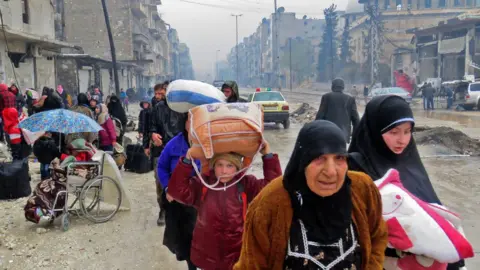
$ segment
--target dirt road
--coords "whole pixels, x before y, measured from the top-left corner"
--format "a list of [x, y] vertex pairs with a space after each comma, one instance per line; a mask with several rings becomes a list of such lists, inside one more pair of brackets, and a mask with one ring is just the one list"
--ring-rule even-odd
[[[23, 216], [23, 209], [26, 199], [0, 203], [0, 269], [18, 270], [33, 269], [186, 269], [186, 263], [176, 261], [174, 256], [162, 245], [163, 228], [156, 226], [157, 210], [153, 173], [142, 175], [124, 173], [125, 185], [131, 195], [132, 210], [128, 212], [119, 212], [112, 221], [102, 224], [93, 224], [84, 220], [72, 218], [70, 231], [63, 232], [57, 227], [48, 228], [48, 231], [38, 230], [36, 225], [26, 222]], [[480, 223], [479, 201], [477, 196], [480, 192], [480, 184], [477, 182], [480, 158], [426, 158], [424, 161], [436, 189], [444, 204], [459, 212], [463, 217], [466, 234], [476, 249], [480, 249], [480, 235], [476, 224]], [[283, 169], [289, 158], [301, 124], [292, 124], [289, 130], [273, 125], [267, 125], [265, 135], [273, 150], [280, 154]], [[427, 124], [431, 126], [444, 125], [462, 129], [471, 136], [478, 136], [480, 132], [480, 122], [474, 114], [470, 125], [466, 125], [457, 117], [450, 117], [444, 120], [438, 115], [425, 116], [420, 112], [416, 112], [418, 125]], [[436, 146], [421, 146], [422, 155], [436, 153]], [[468, 269], [480, 269], [480, 259], [468, 260]], [[296, 95], [296, 101], [312, 101], [311, 95]], [[252, 171], [260, 176], [261, 168], [257, 160]], [[131, 115], [138, 114], [137, 105], [131, 105]], [[38, 172], [38, 164], [32, 164], [31, 172]], [[33, 186], [38, 182], [38, 175], [34, 175]]]

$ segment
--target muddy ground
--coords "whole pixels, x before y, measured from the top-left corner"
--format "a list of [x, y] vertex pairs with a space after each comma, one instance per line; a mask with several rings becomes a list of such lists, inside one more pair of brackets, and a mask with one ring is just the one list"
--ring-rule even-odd
[[[153, 173], [141, 175], [124, 172], [124, 182], [131, 196], [132, 210], [128, 212], [120, 212], [109, 222], [102, 224], [94, 224], [78, 218], [72, 218], [70, 230], [63, 233], [58, 226], [50, 227], [47, 231], [41, 230], [34, 224], [26, 222], [23, 216], [23, 209], [26, 199], [0, 202], [0, 269], [18, 270], [31, 269], [186, 269], [186, 263], [175, 261], [175, 256], [162, 246], [163, 228], [156, 226], [158, 210], [156, 199]], [[480, 202], [477, 197], [480, 191], [480, 185], [478, 180], [480, 157], [470, 157], [440, 158], [432, 156], [458, 153], [455, 149], [439, 147], [439, 143], [431, 144], [431, 139], [426, 139], [426, 144], [419, 146], [426, 167], [437, 191], [444, 204], [459, 212], [463, 218], [466, 234], [476, 249], [480, 249], [480, 236], [478, 226], [480, 215], [477, 209]], [[476, 114], [470, 115], [454, 112], [440, 112], [428, 115], [421, 111], [415, 111], [418, 126], [427, 125], [431, 127], [444, 126], [455, 128], [474, 138], [478, 138], [480, 134], [480, 119]], [[302, 121], [297, 121], [286, 131], [279, 125], [266, 125], [265, 137], [270, 141], [273, 151], [279, 152], [283, 169], [287, 163]], [[312, 102], [312, 94], [296, 94], [292, 105], [299, 106], [303, 102], [311, 101], [313, 108], [318, 108], [319, 102]], [[31, 170], [33, 177], [32, 186], [38, 183], [38, 163], [32, 163]], [[474, 258], [467, 262], [469, 269], [480, 269], [480, 259]], [[258, 159], [253, 168], [253, 174], [261, 175]], [[131, 115], [138, 114], [137, 105], [131, 105]], [[468, 122], [464, 117], [470, 117]], [[134, 137], [133, 133], [128, 136]]]

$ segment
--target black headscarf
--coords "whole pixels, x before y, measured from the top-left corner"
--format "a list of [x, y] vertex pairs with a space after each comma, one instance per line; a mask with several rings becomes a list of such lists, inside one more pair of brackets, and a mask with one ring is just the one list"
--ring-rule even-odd
[[80, 107], [82, 105], [90, 107], [89, 106], [89, 101], [87, 95], [84, 93], [79, 93], [77, 96], [77, 103]]
[[308, 187], [304, 169], [315, 159], [325, 154], [336, 154], [347, 155], [345, 137], [341, 129], [331, 122], [323, 120], [317, 120], [305, 125], [300, 131], [292, 154], [284, 174], [284, 185], [290, 196], [294, 214], [293, 218], [302, 220], [308, 231], [309, 238], [324, 243], [331, 243], [341, 238], [351, 223], [352, 207], [352, 202], [350, 190], [351, 181], [347, 176], [343, 185], [338, 192], [331, 196], [327, 197], [321, 197], [312, 192]]
[[112, 96], [108, 105], [108, 109], [109, 113], [112, 117], [117, 118], [121, 123], [124, 128], [127, 124], [128, 119], [124, 109], [121, 104], [120, 99], [116, 96]]
[[374, 179], [380, 179], [389, 169], [393, 168], [399, 171], [402, 182], [406, 189], [419, 198], [429, 203], [440, 203], [427, 174], [420, 157], [413, 136], [403, 153], [398, 155], [392, 152], [388, 147], [382, 138], [382, 134], [405, 122], [411, 122], [413, 128], [413, 113], [407, 102], [403, 98], [395, 96], [381, 96], [373, 99], [368, 103], [364, 114], [357, 129], [355, 131], [349, 150], [350, 155], [349, 166], [350, 170], [359, 170], [365, 172]]

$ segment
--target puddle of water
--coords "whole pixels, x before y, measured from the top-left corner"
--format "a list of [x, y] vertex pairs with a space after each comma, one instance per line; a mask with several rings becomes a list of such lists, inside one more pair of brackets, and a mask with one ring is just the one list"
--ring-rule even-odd
[[471, 113], [473, 112], [463, 112], [443, 111], [438, 110], [434, 111], [414, 111], [415, 116], [445, 121], [455, 122], [465, 127], [470, 128], [480, 128], [480, 113], [477, 115]]

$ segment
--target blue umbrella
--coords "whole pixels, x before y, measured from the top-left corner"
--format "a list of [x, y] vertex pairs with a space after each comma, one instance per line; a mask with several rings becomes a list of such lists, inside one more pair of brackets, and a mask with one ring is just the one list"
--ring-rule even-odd
[[96, 121], [85, 115], [68, 110], [62, 109], [56, 109], [34, 114], [26, 119], [19, 123], [18, 127], [33, 132], [45, 131], [46, 132], [57, 132], [67, 134], [86, 132], [97, 132], [103, 129]]

